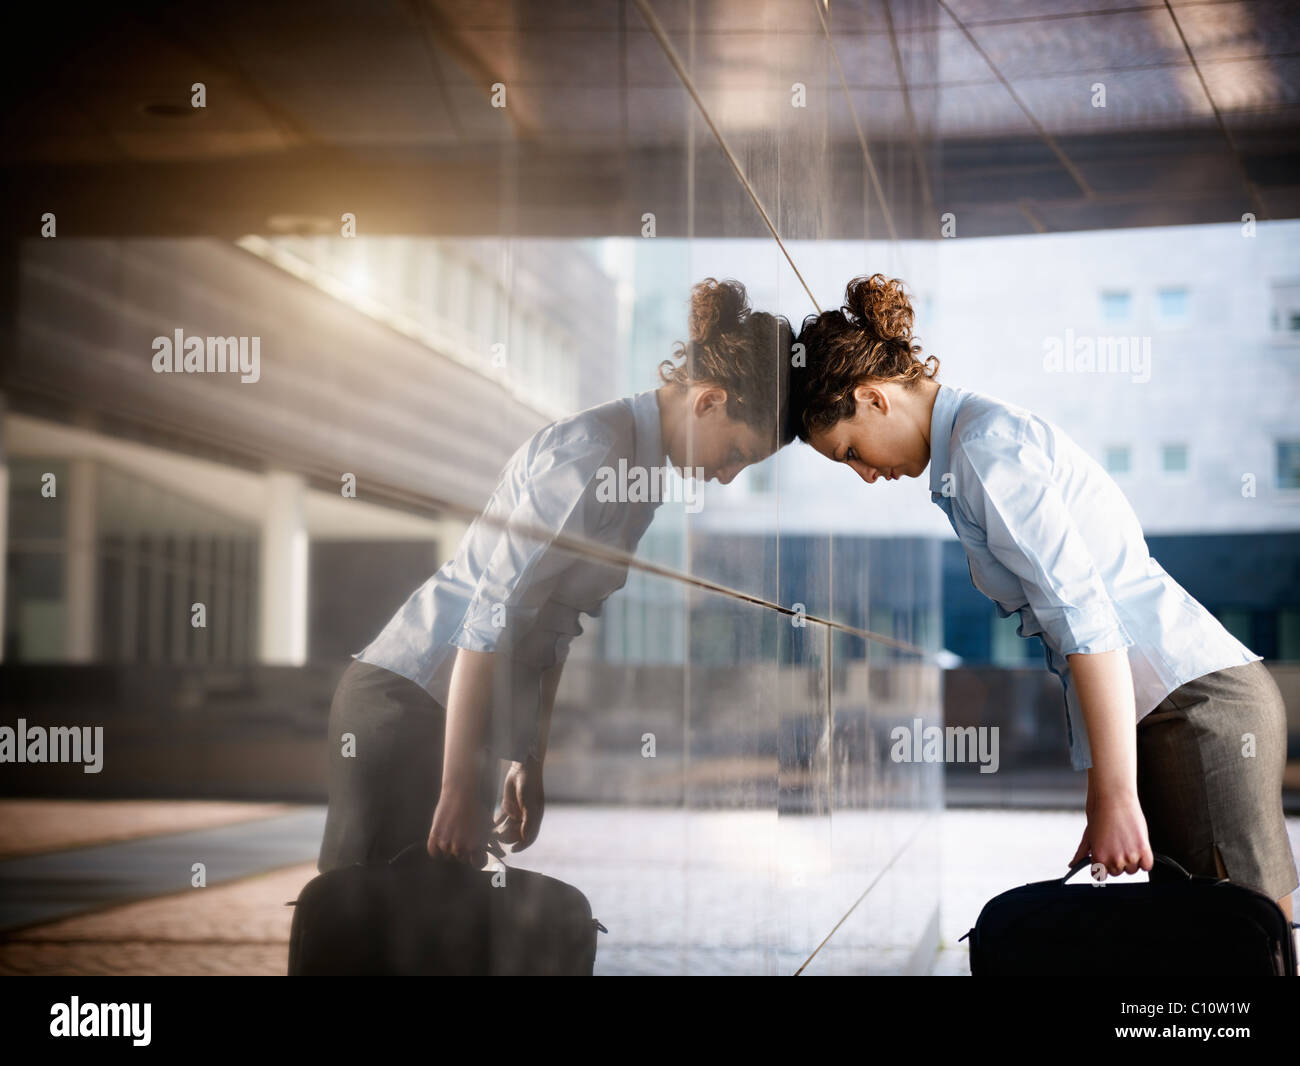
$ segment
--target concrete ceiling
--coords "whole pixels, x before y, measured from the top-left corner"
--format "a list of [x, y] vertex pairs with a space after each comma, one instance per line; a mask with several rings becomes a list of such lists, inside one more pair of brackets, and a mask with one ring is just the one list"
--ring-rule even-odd
[[[232, 0], [212, 5], [141, 4], [78, 10], [53, 32], [45, 10], [11, 8], [0, 163], [10, 195], [6, 235], [36, 236], [43, 212], [56, 213], [59, 235], [238, 235], [335, 228], [349, 210], [365, 233], [572, 235], [637, 235], [649, 211], [660, 235], [760, 236], [769, 232], [755, 197], [783, 238], [936, 237], [940, 214], [953, 213], [958, 236], [1212, 222], [1300, 215], [1300, 6], [1289, 0], [828, 0], [329, 0], [307, 3]], [[189, 106], [194, 82], [206, 86], [207, 107]], [[495, 82], [506, 85], [506, 107], [490, 104]], [[744, 175], [747, 189], [720, 148], [719, 134]]]

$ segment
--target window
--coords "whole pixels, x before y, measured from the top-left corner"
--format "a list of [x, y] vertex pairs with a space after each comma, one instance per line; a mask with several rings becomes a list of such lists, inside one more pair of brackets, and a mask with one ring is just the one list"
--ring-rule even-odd
[[1232, 636], [1248, 646], [1252, 645], [1252, 613], [1249, 609], [1235, 608], [1224, 608], [1215, 612], [1219, 620]]
[[1105, 469], [1112, 474], [1122, 474], [1130, 472], [1131, 466], [1131, 452], [1129, 446], [1110, 446], [1105, 449]]
[[1162, 445], [1162, 470], [1167, 473], [1185, 473], [1188, 468], [1188, 449], [1186, 444], [1177, 443]]
[[1300, 340], [1300, 281], [1274, 283], [1272, 290], [1272, 302], [1271, 325], [1276, 337]]
[[505, 355], [506, 361], [505, 368], [512, 379], [524, 383], [526, 387], [533, 387], [537, 380], [538, 354], [536, 348], [536, 336], [533, 316], [518, 306], [512, 309], [513, 323], [508, 347]]
[[364, 239], [353, 239], [340, 242], [339, 270], [337, 275], [354, 296], [366, 296], [373, 292], [375, 285], [372, 269], [373, 250]]
[[465, 324], [470, 335], [474, 337], [480, 350], [491, 353], [491, 345], [499, 339], [496, 335], [496, 324], [497, 320], [496, 305], [500, 292], [489, 274], [480, 268], [472, 268], [469, 275], [469, 285], [466, 301]]
[[1004, 666], [1014, 666], [1026, 663], [1031, 643], [1018, 635], [1018, 630], [1022, 618], [1016, 613], [1004, 618], [995, 614], [991, 620], [990, 659], [994, 664]]
[[1277, 612], [1277, 658], [1284, 661], [1300, 661], [1300, 610], [1283, 608]]
[[1300, 489], [1300, 441], [1278, 441], [1276, 445], [1276, 487], [1280, 489]]
[[1187, 289], [1180, 287], [1171, 287], [1158, 290], [1157, 295], [1157, 306], [1159, 318], [1163, 323], [1172, 325], [1185, 323], [1188, 319], [1189, 302]]
[[1104, 321], [1113, 322], [1127, 321], [1131, 314], [1131, 294], [1125, 290], [1113, 290], [1101, 292], [1101, 313]]
[[440, 255], [436, 245], [431, 242], [421, 244], [416, 269], [417, 282], [414, 295], [415, 315], [423, 327], [427, 329], [436, 328], [437, 319], [436, 304], [440, 263]]
[[464, 303], [467, 284], [466, 272], [462, 263], [454, 255], [446, 255], [443, 260], [443, 265], [437, 297], [437, 309], [444, 322], [457, 322], [461, 317], [461, 309]]

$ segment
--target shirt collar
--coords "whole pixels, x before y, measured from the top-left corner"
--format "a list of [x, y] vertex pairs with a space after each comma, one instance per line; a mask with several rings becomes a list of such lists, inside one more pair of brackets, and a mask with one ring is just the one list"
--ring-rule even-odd
[[648, 471], [662, 465], [666, 455], [662, 439], [658, 389], [650, 389], [632, 396], [631, 403], [634, 415], [636, 439], [635, 448], [635, 461], [637, 466]]
[[951, 432], [964, 395], [963, 389], [940, 384], [932, 410], [930, 438], [930, 490], [933, 495], [942, 495], [944, 475], [950, 471], [950, 446]]

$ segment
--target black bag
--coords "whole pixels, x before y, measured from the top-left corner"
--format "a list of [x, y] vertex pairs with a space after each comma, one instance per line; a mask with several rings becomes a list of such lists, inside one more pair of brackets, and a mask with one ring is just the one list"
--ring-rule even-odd
[[1157, 853], [1153, 857], [1183, 875], [1179, 880], [1066, 886], [1066, 881], [1091, 861], [1079, 862], [1062, 878], [1027, 884], [997, 895], [984, 906], [974, 926], [962, 939], [969, 937], [972, 976], [1093, 976], [1127, 974], [1174, 976], [1295, 976], [1297, 961], [1291, 926], [1278, 904], [1263, 893], [1227, 880], [1192, 875], [1173, 860]]
[[354, 864], [321, 873], [304, 886], [296, 902], [291, 928], [288, 975], [338, 975], [515, 976], [593, 975], [597, 930], [606, 931], [592, 916], [588, 899], [573, 886], [534, 871], [504, 868], [480, 870], [446, 857], [429, 857], [422, 841], [407, 846], [386, 863]]

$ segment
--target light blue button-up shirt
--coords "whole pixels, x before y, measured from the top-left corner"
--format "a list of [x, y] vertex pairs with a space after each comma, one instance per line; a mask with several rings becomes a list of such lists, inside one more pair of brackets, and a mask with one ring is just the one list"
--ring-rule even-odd
[[1062, 679], [1072, 766], [1079, 770], [1092, 766], [1090, 744], [1066, 656], [1126, 649], [1134, 684], [1137, 719], [1146, 716], [1180, 685], [1214, 671], [1262, 659], [1235, 638], [1151, 558], [1138, 519], [1123, 493], [1097, 462], [1054, 425], [1020, 408], [972, 391], [941, 385], [934, 403], [931, 424], [930, 488], [933, 502], [944, 510], [966, 553], [974, 586], [991, 599], [1001, 617], [1020, 614], [1019, 636], [1042, 638], [1048, 668]]
[[553, 543], [559, 534], [633, 553], [662, 499], [662, 492], [628, 491], [621, 500], [610, 490], [617, 470], [667, 471], [657, 392], [650, 390], [578, 413], [541, 429], [512, 455], [483, 514], [470, 525], [453, 557], [411, 595], [370, 645], [351, 657], [386, 668], [417, 683], [445, 708], [456, 649], [496, 652], [493, 704], [487, 747], [500, 757], [520, 761], [537, 751], [542, 672], [566, 660], [571, 640], [582, 632], [579, 614], [599, 615], [604, 600], [626, 582], [627, 565], [595, 560]]

